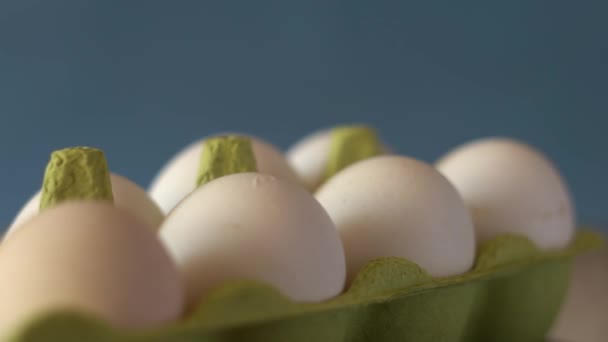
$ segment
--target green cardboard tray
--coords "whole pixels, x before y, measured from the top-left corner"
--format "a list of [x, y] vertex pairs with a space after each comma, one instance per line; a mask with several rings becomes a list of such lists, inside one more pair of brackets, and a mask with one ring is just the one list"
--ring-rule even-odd
[[557, 313], [567, 290], [571, 260], [574, 255], [602, 246], [601, 237], [589, 230], [580, 230], [570, 246], [560, 251], [542, 252], [527, 239], [519, 236], [505, 235], [483, 244], [480, 248], [474, 269], [461, 276], [445, 278], [433, 278], [413, 262], [395, 258], [383, 258], [372, 261], [361, 271], [348, 290], [340, 296], [322, 303], [295, 303], [282, 296], [273, 288], [259, 283], [243, 281], [230, 283], [218, 289], [194, 312], [184, 321], [146, 331], [120, 331], [112, 328], [102, 321], [76, 312], [58, 312], [42, 315], [26, 325], [12, 338], [10, 342], [154, 342], [166, 341], [177, 342], [279, 341], [303, 342], [370, 341], [402, 341], [425, 342], [457, 341], [532, 342], [543, 341]]

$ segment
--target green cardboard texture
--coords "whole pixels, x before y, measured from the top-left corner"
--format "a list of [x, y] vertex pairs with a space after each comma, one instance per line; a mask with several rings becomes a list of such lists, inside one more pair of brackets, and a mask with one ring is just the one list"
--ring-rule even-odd
[[197, 180], [196, 182], [197, 186], [201, 186], [217, 178], [234, 173], [247, 172], [257, 172], [257, 165], [251, 143], [250, 139], [246, 137], [236, 136], [222, 136], [211, 138], [203, 143]]
[[329, 149], [325, 174], [322, 180], [324, 182], [343, 169], [361, 160], [379, 155], [382, 151], [377, 135], [376, 131], [369, 127], [358, 125], [351, 125], [349, 126], [343, 126], [334, 128], [331, 133], [331, 143]]
[[502, 236], [486, 243], [480, 247], [476, 264], [473, 270], [461, 276], [445, 278], [433, 278], [417, 265], [406, 260], [394, 258], [377, 259], [366, 266], [343, 295], [322, 303], [297, 303], [290, 301], [271, 287], [254, 282], [244, 281], [230, 283], [220, 288], [186, 319], [172, 325], [144, 331], [117, 331], [97, 319], [82, 314], [66, 312], [48, 313], [26, 324], [10, 342], [78, 342], [82, 341], [103, 342], [156, 342], [165, 341], [178, 342], [197, 341], [216, 342], [239, 341], [411, 341], [415, 342], [466, 341], [504, 341], [533, 342], [542, 341], [559, 309], [567, 288], [570, 262], [573, 256], [602, 246], [601, 237], [589, 230], [580, 230], [570, 247], [557, 251], [540, 251], [527, 238], [516, 236]]
[[40, 205], [40, 209], [44, 209], [52, 206], [67, 200], [86, 199], [103, 200], [112, 201], [113, 197], [110, 174], [104, 153], [98, 149], [86, 147], [78, 147], [59, 150], [53, 152], [47, 165], [45, 172], [41, 195]]

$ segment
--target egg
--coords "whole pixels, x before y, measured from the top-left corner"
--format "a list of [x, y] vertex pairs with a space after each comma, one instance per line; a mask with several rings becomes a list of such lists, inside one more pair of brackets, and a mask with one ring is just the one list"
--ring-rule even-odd
[[116, 328], [131, 329], [158, 326], [178, 319], [182, 313], [184, 305], [184, 293], [181, 279], [176, 267], [151, 227], [130, 213], [107, 202], [91, 201], [61, 203], [43, 211], [28, 221], [7, 240], [3, 242], [0, 256], [0, 336], [7, 336], [21, 327], [34, 317], [57, 310], [78, 311], [101, 318]]
[[[151, 227], [157, 229], [164, 218], [164, 215], [160, 209], [142, 188], [128, 179], [113, 172], [110, 176], [112, 187], [112, 191], [115, 205], [129, 211], [144, 221]], [[24, 205], [14, 219], [5, 236], [7, 237], [24, 222], [38, 213], [40, 205], [41, 192], [39, 191]]]
[[337, 295], [342, 291], [345, 279], [345, 264], [343, 248], [336, 229], [328, 215], [310, 193], [297, 184], [269, 175], [252, 172], [243, 172], [224, 176], [211, 181], [190, 194], [170, 213], [161, 227], [159, 234], [178, 266], [186, 282], [186, 289], [189, 306], [194, 306], [204, 300], [214, 289], [231, 280], [254, 280], [272, 286], [289, 298], [298, 301], [321, 301]]
[[[199, 164], [201, 159], [202, 147], [206, 139], [203, 139], [188, 146], [180, 152], [164, 166], [152, 182], [149, 188], [149, 194], [159, 205], [164, 213], [168, 213], [185, 197], [196, 188], [196, 182]], [[269, 143], [258, 138], [250, 137], [257, 164], [258, 170], [263, 173], [270, 174], [283, 179], [294, 182], [299, 182], [298, 178], [287, 162], [281, 151]]]
[[450, 152], [436, 163], [436, 168], [454, 184], [472, 213], [479, 241], [485, 241], [503, 234], [516, 234], [525, 236], [542, 249], [562, 248], [568, 245], [572, 239], [575, 231], [575, 213], [569, 190], [557, 169], [540, 151], [515, 140], [503, 138], [484, 138], [461, 146]]
[[326, 210], [338, 229], [344, 246], [349, 281], [353, 279], [361, 268], [374, 259], [385, 257], [400, 257], [416, 263], [433, 276], [442, 277], [465, 273], [472, 267], [475, 255], [475, 236], [472, 220], [462, 200], [452, 185], [429, 164], [407, 157], [395, 156], [380, 156], [360, 161], [347, 167], [328, 180], [314, 195]]
[[[306, 188], [313, 190], [317, 188], [323, 181], [329, 160], [332, 140], [332, 132], [339, 127], [334, 127], [317, 131], [303, 138], [287, 150], [286, 157], [288, 162]], [[381, 144], [381, 148], [384, 154], [390, 154], [390, 150], [385, 144]]]
[[327, 163], [331, 141], [331, 128], [313, 133], [299, 141], [286, 151], [286, 156], [289, 163], [298, 175], [302, 183], [309, 189], [313, 189], [322, 181]]
[[606, 293], [608, 289], [608, 249], [604, 247], [599, 251], [581, 255], [574, 259], [570, 285], [566, 297], [549, 335], [557, 341], [596, 342], [604, 342], [608, 333], [608, 297]]

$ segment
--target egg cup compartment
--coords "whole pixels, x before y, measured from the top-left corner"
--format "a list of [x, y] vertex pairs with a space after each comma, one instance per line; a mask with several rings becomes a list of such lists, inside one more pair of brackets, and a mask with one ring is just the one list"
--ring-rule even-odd
[[480, 248], [474, 269], [464, 275], [446, 278], [433, 278], [413, 262], [396, 258], [382, 258], [371, 262], [361, 271], [347, 291], [340, 296], [322, 303], [294, 303], [269, 286], [249, 281], [232, 282], [218, 289], [194, 312], [184, 321], [152, 330], [127, 332], [113, 329], [95, 318], [72, 312], [59, 312], [43, 315], [29, 323], [11, 342], [42, 342], [57, 341], [118, 342], [169, 341], [174, 342], [207, 341], [221, 342], [228, 341], [409, 341], [421, 342], [460, 341], [532, 342], [543, 341], [558, 311], [567, 290], [571, 258], [576, 255], [601, 246], [602, 240], [599, 235], [588, 230], [580, 230], [569, 247], [556, 251], [541, 251], [526, 238], [512, 235], [505, 235], [483, 244]]

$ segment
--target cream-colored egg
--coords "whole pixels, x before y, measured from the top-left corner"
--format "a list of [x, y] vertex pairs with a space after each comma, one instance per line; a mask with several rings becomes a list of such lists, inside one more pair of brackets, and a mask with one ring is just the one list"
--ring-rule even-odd
[[[162, 168], [149, 187], [149, 194], [159, 205], [165, 214], [169, 212], [185, 197], [196, 188], [196, 182], [204, 139], [187, 146], [181, 151]], [[290, 181], [299, 182], [298, 178], [287, 162], [281, 151], [269, 143], [257, 138], [250, 136], [258, 170], [263, 173], [269, 174]]]
[[288, 297], [298, 301], [321, 301], [337, 295], [342, 291], [345, 279], [345, 263], [343, 249], [335, 227], [327, 214], [310, 193], [294, 183], [259, 173], [240, 173], [222, 177], [209, 182], [192, 193], [173, 210], [161, 227], [160, 235], [181, 271], [186, 282], [188, 301], [191, 305], [196, 305], [208, 295], [210, 291], [230, 280], [250, 279], [272, 285]]
[[475, 254], [475, 238], [472, 220], [461, 198], [451, 184], [430, 165], [410, 158], [399, 156], [380, 156], [358, 162], [346, 168], [327, 181], [316, 193], [316, 197], [329, 214], [339, 231], [344, 245], [349, 279], [351, 280], [364, 265], [374, 259], [382, 257], [401, 257], [416, 263], [434, 276], [449, 276], [464, 273], [472, 267]]
[[184, 293], [180, 275], [154, 230], [133, 215], [108, 203], [88, 201], [84, 202], [67, 202], [45, 210], [28, 221], [7, 240], [3, 242], [0, 256], [0, 335], [5, 336], [29, 321], [33, 317], [55, 310], [75, 310], [100, 317], [116, 327], [123, 328], [151, 327], [178, 319], [184, 307]]
[[603, 248], [602, 250], [578, 256], [574, 261], [569, 290], [559, 314], [549, 335], [557, 341], [596, 342], [602, 342], [606, 341], [608, 334], [608, 248]]
[[[332, 132], [332, 128], [318, 131], [306, 136], [289, 148], [286, 153], [287, 160], [302, 182], [309, 190], [313, 190], [321, 183], [325, 173], [328, 161], [331, 146]], [[382, 144], [384, 154], [391, 154], [390, 149]]]
[[298, 175], [303, 184], [309, 189], [314, 189], [321, 181], [324, 175], [329, 155], [329, 151], [331, 143], [331, 129], [327, 129], [310, 134], [302, 139], [289, 149], [286, 153], [287, 160]]
[[572, 201], [567, 187], [558, 171], [550, 161], [539, 152], [531, 147], [510, 139], [489, 138], [475, 141], [455, 149], [437, 162], [437, 167], [457, 188], [472, 213], [479, 241], [484, 241], [506, 233], [520, 234], [529, 238], [540, 248], [548, 249], [565, 247], [572, 239], [575, 229], [575, 215]]
[[[154, 228], [158, 228], [164, 219], [164, 215], [160, 209], [148, 195], [145, 190], [125, 177], [113, 173], [110, 175], [114, 202], [117, 207], [123, 208], [129, 211]], [[38, 213], [40, 204], [41, 192], [39, 191], [25, 204], [14, 219], [5, 236], [8, 237], [16, 229], [27, 220], [34, 216]]]

